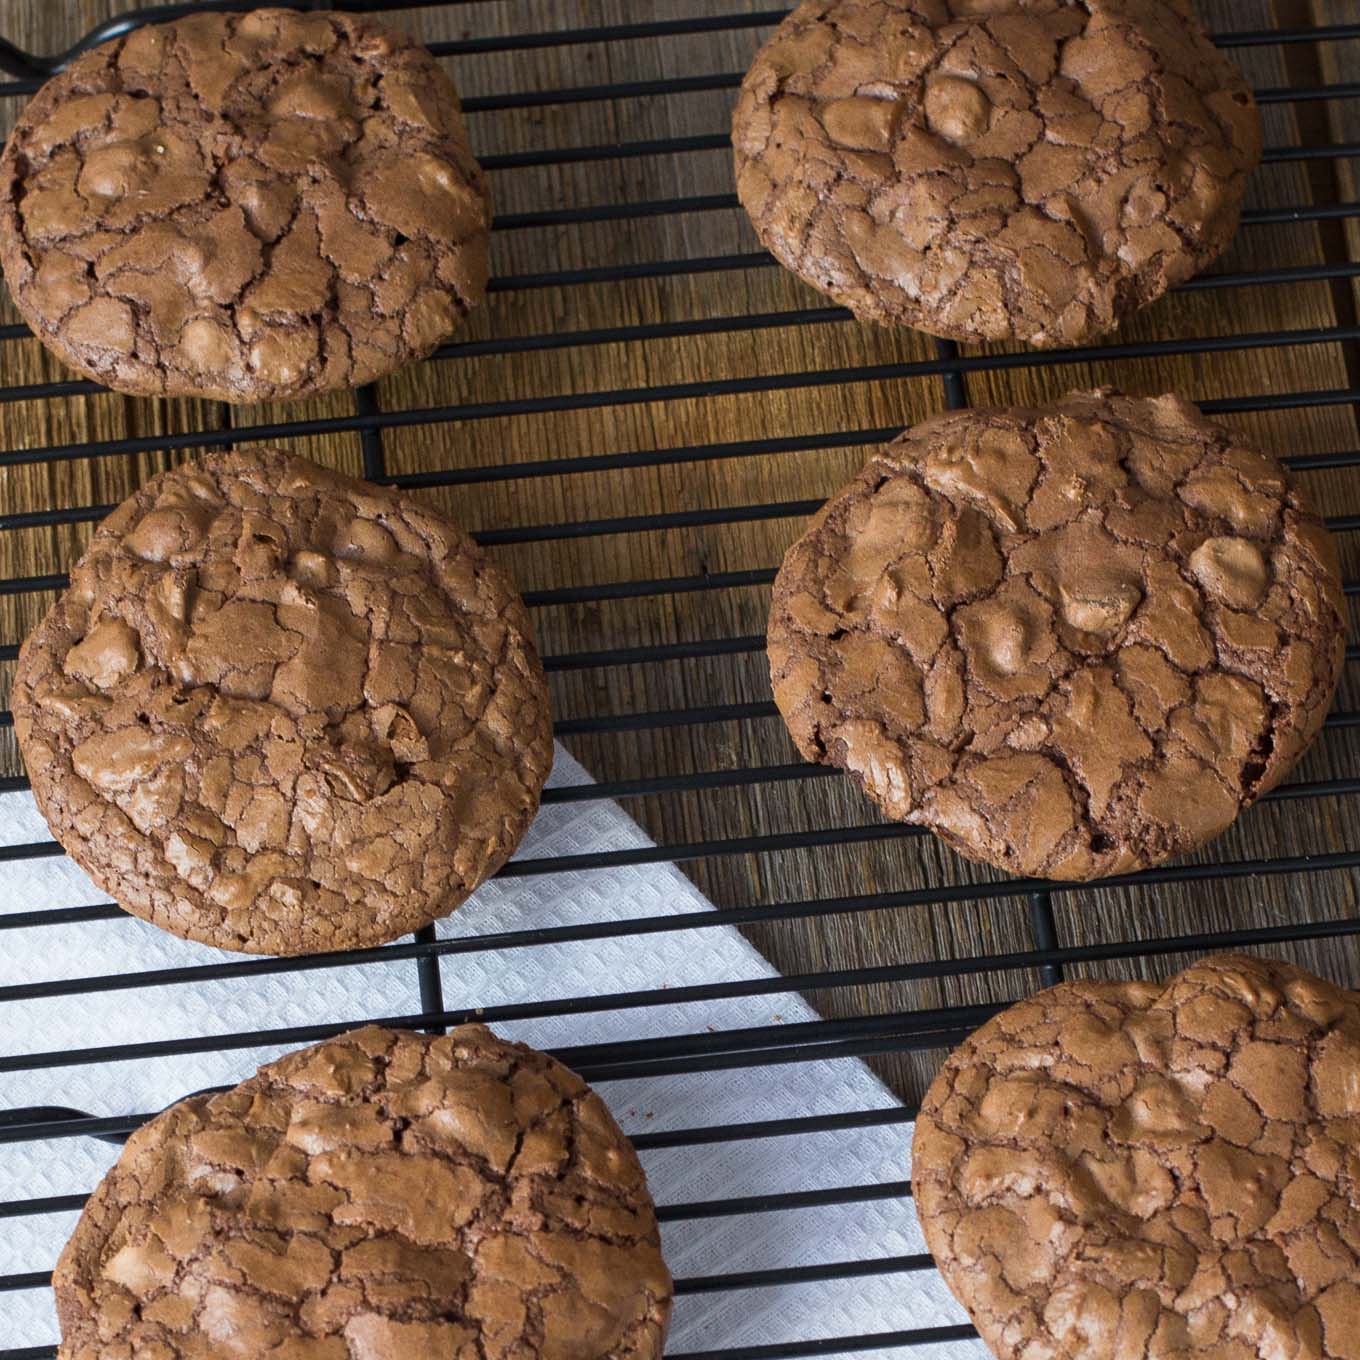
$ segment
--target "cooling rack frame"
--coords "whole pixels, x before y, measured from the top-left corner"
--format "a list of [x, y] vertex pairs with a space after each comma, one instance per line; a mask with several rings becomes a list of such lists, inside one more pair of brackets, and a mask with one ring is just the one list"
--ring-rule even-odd
[[[358, 434], [365, 477], [410, 491], [524, 477], [872, 445], [898, 433], [894, 426], [757, 437], [733, 441], [408, 472], [391, 471], [383, 434], [405, 426], [903, 378], [938, 380], [947, 410], [969, 405], [968, 375], [1024, 367], [1206, 354], [1288, 345], [1341, 344], [1350, 350], [1352, 383], [1327, 390], [1229, 397], [1200, 403], [1211, 413], [1342, 405], [1360, 410], [1360, 323], [1167, 340], [1121, 341], [1047, 353], [967, 353], [942, 340], [930, 359], [385, 411], [376, 386], [357, 390], [350, 414], [0, 451], [0, 467], [192, 450], [241, 442], [346, 432]], [[297, 959], [249, 959], [96, 978], [56, 979], [0, 988], [7, 1002], [217, 978], [304, 972], [349, 963], [409, 961], [418, 974], [420, 1012], [377, 1019], [434, 1029], [470, 1019], [516, 1019], [568, 1004], [559, 1000], [465, 1011], [445, 1007], [438, 961], [462, 954], [551, 942], [787, 921], [801, 917], [1003, 899], [1023, 902], [1033, 943], [1029, 951], [807, 972], [744, 985], [747, 995], [1024, 969], [1053, 984], [1075, 965], [1360, 935], [1360, 918], [1351, 917], [1063, 946], [1055, 921], [1054, 899], [1081, 886], [1008, 879], [740, 907], [724, 911], [439, 940], [430, 926], [400, 945]], [[905, 1011], [558, 1050], [558, 1055], [593, 1081], [939, 1048], [955, 1044], [999, 1007], [988, 1005]], [[849, 316], [838, 306], [810, 305], [795, 310], [564, 329], [535, 335], [451, 341], [434, 361], [835, 323]], [[502, 873], [514, 876], [915, 838], [918, 829], [880, 824], [724, 837], [640, 849], [511, 862]], [[772, 9], [460, 39], [430, 44], [437, 56], [454, 57], [768, 27], [788, 10]], [[799, 517], [815, 511], [818, 499], [799, 499], [490, 529], [476, 536], [486, 545]], [[660, 796], [838, 776], [825, 768], [787, 763], [625, 779], [550, 790], [544, 802]], [[526, 272], [494, 278], [493, 293], [774, 268], [762, 251]], [[464, 100], [469, 113], [733, 90], [738, 72], [507, 91]], [[903, 1107], [634, 1134], [643, 1150], [904, 1124], [913, 1112]], [[0, 98], [24, 95], [86, 48], [139, 24], [196, 12], [260, 7], [208, 0], [146, 7], [101, 25], [60, 55], [32, 54], [0, 39]], [[1107, 883], [1108, 887], [1360, 870], [1360, 848], [1167, 866]], [[773, 567], [543, 588], [526, 592], [527, 604], [542, 607], [769, 584]], [[496, 230], [516, 231], [719, 211], [737, 206], [730, 192], [500, 214]], [[558, 652], [545, 658], [548, 671], [745, 656], [763, 649], [763, 636], [745, 635]], [[680, 155], [723, 148], [724, 133], [507, 152], [483, 158], [488, 169], [500, 170]], [[671, 1360], [767, 1360], [909, 1347], [973, 1336], [968, 1327], [939, 1327], [690, 1353]], [[560, 720], [558, 737], [759, 720], [776, 712], [767, 696], [739, 702]], [[0, 1111], [0, 1143], [87, 1137], [118, 1142], [155, 1111], [104, 1118], [56, 1105]], [[907, 1195], [910, 1185], [900, 1182], [661, 1206], [663, 1220], [863, 1202]], [[923, 1255], [681, 1279], [679, 1293], [696, 1293], [931, 1268]], [[346, 1022], [99, 1049], [104, 1056], [135, 1057], [319, 1040], [348, 1026]], [[1186, 284], [1185, 291], [1360, 279], [1357, 260], [1340, 258], [1315, 264], [1212, 273]], [[1360, 41], [1360, 22], [1215, 34], [1228, 48]], [[1245, 226], [1360, 220], [1360, 201], [1255, 207], [1244, 215]], [[113, 506], [92, 504], [0, 513], [0, 532], [95, 522]], [[0, 915], [0, 931], [116, 918], [118, 907], [101, 903]], [[1257, 90], [1261, 105], [1360, 99], [1360, 83], [1286, 85]], [[0, 386], [0, 402], [60, 400], [101, 390], [83, 379]], [[1360, 776], [1291, 782], [1269, 796], [1276, 801], [1360, 795]], [[288, 7], [372, 12], [472, 5], [476, 0], [336, 0]], [[1360, 142], [1268, 147], [1267, 164], [1360, 157]], [[0, 1218], [78, 1208], [81, 1196], [48, 1196], [0, 1204]], [[1360, 467], [1360, 448], [1288, 458], [1298, 471]], [[0, 1059], [0, 1072], [72, 1064], [88, 1053], [56, 1051]], [[48, 573], [0, 579], [0, 595], [60, 589], [64, 575]], [[571, 1002], [580, 1008], [647, 1006], [657, 994], [625, 993]], [[60, 854], [55, 842], [0, 846], [0, 863]], [[668, 1003], [739, 994], [731, 983], [668, 990]], [[43, 1285], [43, 1271], [0, 1277], [0, 1293]], [[53, 1347], [0, 1350], [0, 1360], [49, 1360]], [[1360, 727], [1360, 713], [1341, 710], [1327, 720], [1332, 730]], [[1330, 519], [1336, 532], [1360, 531], [1360, 514]], [[27, 335], [23, 325], [0, 326], [0, 345]], [[17, 656], [17, 638], [0, 642], [0, 663]], [[3, 792], [27, 787], [21, 775], [0, 779]]]

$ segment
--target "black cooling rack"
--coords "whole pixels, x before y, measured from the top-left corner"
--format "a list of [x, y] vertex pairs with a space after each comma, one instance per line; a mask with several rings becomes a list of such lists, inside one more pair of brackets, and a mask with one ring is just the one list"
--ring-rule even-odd
[[[897, 434], [897, 426], [806, 433], [393, 474], [383, 436], [406, 427], [524, 414], [575, 411], [889, 379], [937, 380], [948, 408], [968, 405], [967, 375], [1094, 361], [1141, 360], [1309, 345], [1346, 346], [1348, 383], [1328, 390], [1239, 395], [1201, 402], [1208, 412], [1227, 413], [1360, 406], [1360, 330], [1350, 283], [1360, 269], [1338, 235], [1324, 262], [1214, 273], [1189, 283], [1185, 291], [1330, 283], [1341, 301], [1335, 325], [1167, 340], [1121, 342], [1052, 353], [964, 353], [943, 341], [930, 359], [385, 411], [374, 387], [355, 392], [352, 412], [250, 425], [0, 451], [0, 470], [31, 464], [196, 450], [233, 443], [357, 432], [366, 477], [408, 489], [873, 445]], [[517, 946], [708, 928], [719, 923], [759, 926], [807, 918], [1008, 900], [1026, 905], [1032, 944], [1027, 950], [812, 972], [755, 984], [711, 983], [666, 991], [668, 1003], [803, 989], [820, 993], [873, 984], [1029, 971], [1049, 984], [1080, 965], [1355, 936], [1360, 924], [1354, 916], [1063, 945], [1054, 901], [1080, 886], [1007, 879], [758, 904], [730, 910], [438, 940], [430, 927], [406, 943], [352, 953], [286, 960], [248, 959], [98, 978], [57, 979], [0, 988], [21, 1028], [24, 1002], [117, 989], [326, 969], [339, 963], [408, 962], [417, 970], [421, 1011], [386, 1021], [434, 1029], [474, 1017], [445, 1008], [438, 960]], [[742, 1068], [945, 1048], [998, 1008], [987, 1003], [872, 1014], [560, 1050], [590, 1080]], [[827, 324], [847, 319], [843, 309], [821, 305], [771, 312], [658, 321], [449, 343], [435, 357], [446, 360]], [[870, 824], [809, 831], [774, 830], [642, 849], [514, 861], [504, 874], [526, 876], [630, 864], [695, 861], [915, 838], [914, 828]], [[437, 42], [436, 55], [456, 57], [766, 28], [788, 11], [769, 9]], [[492, 545], [663, 529], [689, 529], [808, 514], [819, 502], [798, 500], [495, 529], [478, 536]], [[693, 795], [835, 776], [825, 769], [790, 762], [624, 779], [551, 790], [544, 802]], [[1250, 880], [1360, 869], [1360, 849], [1200, 860], [1106, 882], [1104, 889]], [[0, 1058], [0, 1072], [48, 1068], [59, 1092], [61, 1069], [78, 1063], [315, 1041], [350, 1025], [343, 1023]], [[761, 251], [505, 274], [490, 285], [502, 293], [759, 269], [773, 265]], [[464, 101], [469, 113], [624, 99], [659, 99], [734, 89], [739, 71], [482, 94]], [[634, 1135], [639, 1148], [661, 1149], [907, 1123], [910, 1109], [878, 1109]], [[498, 232], [631, 221], [733, 209], [736, 195], [721, 193], [500, 214]], [[525, 593], [539, 607], [768, 585], [773, 567], [544, 588]], [[765, 640], [755, 633], [644, 645], [632, 642], [547, 656], [550, 672], [758, 654]], [[37, 56], [0, 39], [0, 98], [26, 95], [79, 52], [138, 24], [200, 10], [251, 8], [250, 4], [209, 3], [151, 6], [102, 25], [65, 54]], [[104, 1118], [56, 1104], [0, 1111], [0, 1144], [47, 1140], [57, 1158], [65, 1139], [88, 1136], [117, 1143], [154, 1111]], [[724, 133], [507, 152], [482, 158], [494, 170], [682, 156], [726, 146]], [[968, 1327], [937, 1327], [691, 1353], [674, 1360], [766, 1360], [907, 1347], [970, 1337]], [[759, 721], [775, 714], [767, 696], [742, 702], [559, 721], [559, 737]], [[869, 1202], [910, 1193], [905, 1182], [662, 1206], [665, 1220]], [[682, 1294], [929, 1269], [928, 1258], [912, 1256], [680, 1280]], [[1223, 47], [1284, 49], [1360, 40], [1360, 22], [1218, 33]], [[1243, 225], [1330, 224], [1339, 232], [1360, 215], [1360, 202], [1272, 204], [1248, 210]], [[505, 1006], [478, 1013], [485, 1021], [658, 1004], [659, 993], [623, 993], [606, 997]], [[0, 932], [101, 921], [122, 915], [112, 903], [58, 908], [37, 904], [0, 916]], [[1360, 156], [1360, 143], [1307, 137], [1267, 149], [1266, 163], [1335, 163]], [[97, 521], [113, 507], [93, 504], [0, 514], [0, 533]], [[1257, 90], [1265, 107], [1360, 99], [1360, 83], [1297, 83]], [[1360, 775], [1293, 781], [1270, 796], [1276, 802], [1348, 798], [1360, 793]], [[101, 390], [79, 379], [0, 387], [0, 403], [68, 398]], [[34, 1197], [0, 1204], [0, 1219], [78, 1208], [82, 1196]], [[1360, 467], [1360, 449], [1340, 449], [1289, 458], [1296, 470], [1325, 471]], [[0, 580], [0, 595], [60, 589], [64, 575], [47, 573]], [[439, 0], [334, 0], [330, 7], [372, 11], [432, 8]], [[0, 863], [57, 855], [60, 847], [47, 841], [0, 847]], [[43, 1286], [45, 1273], [0, 1276], [0, 1294]], [[0, 1360], [47, 1360], [52, 1347], [0, 1350]], [[1330, 730], [1360, 727], [1360, 712], [1340, 711], [1328, 720]], [[1360, 530], [1360, 515], [1337, 515], [1329, 522], [1338, 533]], [[0, 343], [28, 335], [23, 325], [0, 326]], [[6, 639], [0, 661], [13, 661], [19, 640]], [[25, 789], [23, 777], [9, 777], [0, 790]]]

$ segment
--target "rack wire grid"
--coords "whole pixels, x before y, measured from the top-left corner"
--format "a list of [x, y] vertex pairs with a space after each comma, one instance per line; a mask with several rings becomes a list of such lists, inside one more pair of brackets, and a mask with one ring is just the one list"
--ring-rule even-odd
[[[142, 967], [137, 923], [106, 902], [54, 906], [24, 888], [57, 845], [43, 839], [0, 847], [4, 1033], [15, 1043], [0, 1072], [40, 1080], [44, 1101], [0, 1113], [0, 1143], [38, 1145], [56, 1166], [76, 1139], [121, 1139], [152, 1111], [95, 1115], [70, 1099], [75, 1072], [300, 1045], [373, 1017], [339, 1012], [325, 1022], [261, 1029], [238, 1011], [227, 1029], [142, 1044], [101, 1032], [52, 1048], [42, 1041], [57, 1005], [71, 1034], [92, 995], [126, 991], [129, 1011], [212, 979], [270, 980], [300, 996], [328, 969], [401, 965], [417, 972], [419, 1013], [378, 1018], [431, 1029], [471, 1018], [445, 1006], [440, 973], [566, 939], [647, 942], [658, 933], [738, 924], [786, 975], [766, 985], [715, 977], [685, 988], [581, 997], [566, 991], [478, 1013], [488, 1021], [570, 1016], [576, 1041], [559, 1054], [595, 1083], [707, 1070], [739, 1083], [750, 1069], [852, 1055], [866, 1059], [903, 1099], [902, 1109], [840, 1109], [740, 1126], [630, 1131], [641, 1148], [697, 1149], [730, 1139], [785, 1140], [879, 1124], [903, 1126], [902, 1180], [660, 1206], [665, 1221], [858, 1204], [907, 1195], [906, 1123], [944, 1052], [1000, 1006], [1067, 975], [1159, 976], [1211, 949], [1267, 949], [1354, 985], [1360, 837], [1355, 648], [1326, 732], [1289, 782], [1199, 856], [1092, 886], [1017, 880], [965, 863], [913, 828], [883, 823], [842, 777], [797, 761], [771, 703], [761, 636], [775, 564], [805, 517], [854, 472], [870, 448], [927, 413], [974, 403], [1036, 400], [1104, 380], [1135, 391], [1180, 390], [1286, 459], [1323, 505], [1342, 544], [1348, 597], [1360, 593], [1359, 203], [1360, 17], [1353, 0], [1209, 0], [1201, 13], [1256, 86], [1269, 147], [1231, 254], [1102, 345], [1046, 353], [952, 344], [861, 326], [778, 269], [757, 246], [732, 193], [727, 127], [733, 91], [754, 49], [786, 11], [733, 0], [658, 0], [649, 10], [618, 0], [459, 0], [401, 6], [372, 0], [338, 7], [388, 12], [445, 58], [463, 93], [475, 148], [493, 177], [498, 207], [489, 303], [428, 363], [356, 393], [278, 408], [128, 400], [76, 379], [48, 358], [11, 311], [0, 331], [0, 599], [5, 686], [21, 638], [47, 607], [94, 523], [147, 475], [205, 448], [282, 441], [336, 467], [424, 495], [476, 530], [527, 589], [553, 690], [558, 733], [600, 782], [551, 790], [547, 801], [621, 800], [656, 841], [645, 848], [512, 861], [507, 877], [587, 874], [617, 865], [678, 864], [722, 910], [447, 939], [429, 929], [387, 948], [285, 961], [200, 954], [173, 968]], [[25, 96], [80, 49], [144, 21], [236, 5], [163, 5], [110, 19], [111, 0], [84, 0], [56, 17], [8, 0], [0, 109], [8, 127]], [[812, 1337], [691, 1354], [685, 1360], [755, 1360], [916, 1347], [971, 1335], [964, 1326]], [[928, 1270], [915, 1255], [679, 1280], [682, 1295]], [[713, 1031], [702, 1015], [718, 998], [803, 991], [823, 1018]], [[629, 1042], [593, 1043], [598, 1015], [683, 1003], [694, 1024]], [[122, 970], [91, 975], [81, 950], [94, 929], [130, 939]], [[44, 1195], [0, 1203], [6, 1223], [77, 1210], [82, 1194]], [[44, 1263], [0, 1279], [0, 1298], [47, 1285]], [[6, 793], [26, 788], [10, 732], [3, 731]], [[43, 1343], [0, 1351], [0, 1360], [36, 1360], [56, 1353]], [[55, 26], [66, 53], [33, 55]]]

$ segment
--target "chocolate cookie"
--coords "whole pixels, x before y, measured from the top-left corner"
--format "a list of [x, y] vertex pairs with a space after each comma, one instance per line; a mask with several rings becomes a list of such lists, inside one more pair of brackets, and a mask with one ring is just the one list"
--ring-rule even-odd
[[661, 1256], [654, 1208], [636, 1154], [600, 1100], [576, 1075], [548, 1057], [472, 1024], [437, 1039], [369, 1027], [284, 1057], [225, 1094], [182, 1101], [139, 1130], [89, 1202], [53, 1276], [62, 1334], [61, 1360], [119, 1356], [195, 1360], [209, 1355], [314, 1360], [658, 1360], [670, 1313], [671, 1281]]
[[1323, 723], [1344, 659], [1344, 609], [1335, 544], [1283, 469], [1177, 397], [1133, 399], [1107, 390], [1072, 394], [1048, 408], [964, 411], [923, 422], [872, 458], [858, 479], [829, 503], [787, 555], [775, 584], [768, 643], [775, 698], [803, 755], [845, 768], [892, 818], [926, 824], [961, 853], [1017, 873], [1082, 880], [1142, 868], [1206, 842], [1285, 775]]
[[137, 29], [84, 53], [43, 87], [21, 116], [0, 159], [0, 261], [18, 308], [45, 344], [74, 368], [120, 391], [141, 395], [191, 395], [238, 401], [291, 398], [368, 382], [432, 351], [484, 294], [491, 210], [484, 176], [469, 150], [456, 91], [429, 53], [402, 35], [351, 15], [263, 10], [248, 14], [201, 14]]
[[1226, 248], [1236, 229], [1247, 178], [1261, 157], [1260, 119], [1240, 71], [1212, 45], [1183, 0], [806, 0], [779, 27], [757, 56], [743, 83], [733, 129], [739, 195], [762, 242], [786, 267], [869, 322], [907, 325], [960, 341], [1018, 340], [1041, 346], [1076, 344], [1113, 330], [1125, 315], [1203, 268]]
[[1360, 998], [1284, 963], [1223, 955], [1188, 970], [1165, 985], [1080, 981], [1060, 985], [998, 1015], [952, 1056], [927, 1095], [914, 1133], [913, 1187], [926, 1238], [947, 1282], [999, 1358], [1167, 1357], [1179, 1360], [1340, 1359], [1354, 1355], [1360, 1298], [1355, 1262], [1360, 1233]]
[[22, 647], [12, 695], [15, 727], [38, 804], [70, 856], [127, 909], [176, 934], [234, 950], [288, 954], [376, 945], [447, 914], [507, 859], [535, 812], [553, 751], [546, 689], [524, 606], [507, 580], [460, 529], [407, 497], [343, 476], [282, 451], [215, 453], [153, 479], [100, 525], [63, 595]]

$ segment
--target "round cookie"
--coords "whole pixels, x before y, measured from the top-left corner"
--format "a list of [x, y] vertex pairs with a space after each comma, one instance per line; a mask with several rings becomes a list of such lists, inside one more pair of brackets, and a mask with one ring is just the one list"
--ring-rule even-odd
[[1211, 43], [1181, 0], [804, 0], [763, 46], [745, 78], [732, 127], [738, 191], [761, 241], [786, 267], [869, 322], [906, 325], [961, 341], [1016, 340], [1039, 346], [1074, 345], [1113, 330], [1124, 316], [1203, 268], [1226, 248], [1236, 229], [1247, 178], [1262, 155], [1259, 116], [1242, 74]]
[[1142, 1356], [1200, 1360], [1271, 1356], [1337, 1360], [1352, 1354], [1360, 1287], [1356, 1286], [1352, 1243], [1360, 1239], [1360, 1198], [1354, 1174], [1360, 1154], [1360, 998], [1285, 963], [1221, 955], [1157, 984], [1085, 981], [1062, 984], [996, 1016], [951, 1056], [927, 1095], [914, 1131], [912, 1186], [925, 1237], [944, 1277], [1000, 1360]]
[[15, 727], [38, 805], [69, 854], [126, 909], [176, 934], [229, 949], [285, 955], [377, 945], [447, 914], [507, 859], [534, 815], [553, 752], [547, 693], [524, 606], [506, 578], [462, 530], [411, 499], [274, 450], [216, 453], [153, 478], [99, 526], [66, 591], [21, 649], [12, 695]]
[[1344, 606], [1335, 544], [1281, 466], [1174, 396], [1134, 399], [1108, 390], [1073, 394], [1047, 408], [963, 411], [925, 421], [872, 458], [857, 480], [829, 502], [785, 559], [774, 586], [768, 644], [775, 699], [803, 756], [846, 769], [890, 817], [926, 825], [961, 853], [1016, 873], [1080, 880], [1139, 869], [1203, 844], [1284, 776], [1323, 723], [1344, 659]]
[[115, 1355], [195, 1360], [211, 1355], [334, 1360], [660, 1360], [673, 1292], [644, 1175], [631, 1145], [600, 1100], [576, 1075], [545, 1055], [469, 1024], [439, 1039], [369, 1027], [285, 1056], [224, 1095], [185, 1099], [136, 1132], [88, 1204], [55, 1269], [53, 1284], [63, 1336], [59, 1360], [92, 1360]]
[[490, 206], [485, 177], [468, 147], [457, 94], [431, 54], [403, 35], [349, 15], [262, 10], [247, 14], [206, 13], [139, 28], [90, 50], [45, 84], [22, 114], [0, 159], [0, 261], [17, 306], [40, 339], [64, 361], [101, 383], [132, 395], [191, 395], [238, 402], [291, 398], [366, 383], [432, 351], [484, 294], [487, 276]]

